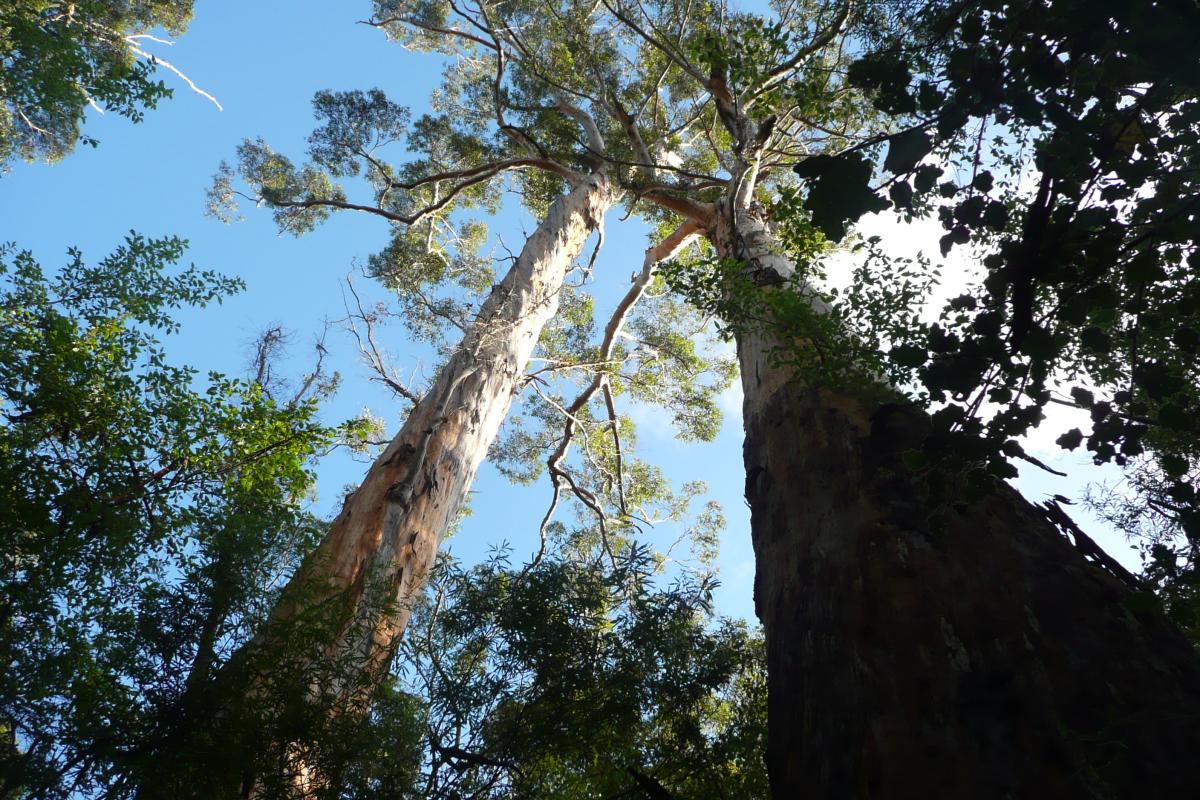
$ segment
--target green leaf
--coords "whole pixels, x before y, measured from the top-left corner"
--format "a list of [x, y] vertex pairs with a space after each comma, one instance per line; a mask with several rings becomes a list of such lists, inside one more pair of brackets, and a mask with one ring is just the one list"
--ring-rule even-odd
[[856, 152], [835, 157], [819, 156], [807, 159], [794, 167], [795, 173], [809, 182], [805, 206], [811, 213], [813, 222], [831, 242], [840, 241], [846, 234], [846, 223], [855, 221], [865, 214], [886, 209], [889, 204], [871, 189], [869, 183], [873, 172], [871, 162]]
[[1067, 450], [1074, 450], [1080, 445], [1083, 439], [1083, 434], [1077, 427], [1059, 436], [1056, 440], [1056, 444]]
[[925, 363], [927, 356], [927, 350], [923, 347], [909, 344], [892, 348], [888, 354], [890, 359], [899, 366], [910, 368], [915, 368]]
[[1187, 459], [1175, 453], [1165, 453], [1160, 458], [1160, 463], [1165, 473], [1172, 478], [1178, 478], [1184, 475], [1188, 472], [1189, 465]]

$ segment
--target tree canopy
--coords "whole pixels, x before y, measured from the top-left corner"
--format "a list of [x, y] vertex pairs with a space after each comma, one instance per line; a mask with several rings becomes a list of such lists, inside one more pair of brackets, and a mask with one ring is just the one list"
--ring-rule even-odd
[[158, 62], [146, 49], [147, 43], [157, 38], [150, 32], [159, 27], [172, 34], [181, 33], [191, 18], [193, 0], [140, 0], [136, 2], [13, 0], [0, 9], [0, 167], [13, 159], [54, 161], [70, 153], [79, 142], [94, 146], [99, 142], [80, 130], [88, 107], [116, 113], [137, 122], [161, 100], [171, 95], [171, 89], [152, 77]]
[[[378, 89], [318, 91], [304, 163], [248, 138], [209, 189], [210, 210], [231, 219], [241, 200], [267, 207], [282, 233], [307, 234], [338, 212], [370, 214], [388, 227], [389, 241], [364, 270], [395, 297], [396, 310], [366, 306], [350, 283], [347, 320], [357, 352], [422, 430], [401, 448], [364, 419], [331, 426], [319, 412], [339, 381], [321, 361], [289, 389], [266, 378], [274, 340], [264, 339], [248, 380], [172, 366], [161, 339], [178, 331], [173, 312], [216, 302], [243, 288], [237, 279], [178, 265], [183, 242], [135, 236], [94, 266], [77, 251], [51, 276], [15, 245], [0, 250], [0, 526], [9, 535], [0, 554], [0, 796], [476, 797], [767, 797], [766, 744], [770, 637], [713, 609], [715, 539], [725, 520], [700, 483], [681, 483], [640, 454], [634, 404], [658, 406], [684, 440], [712, 440], [738, 361], [726, 342], [759, 333], [778, 345], [760, 363], [815, 391], [867, 393], [898, 417], [871, 416], [863, 442], [896, 433], [872, 467], [897, 485], [915, 475], [941, 510], [996, 497], [1019, 459], [1046, 470], [1021, 439], [1060, 406], [1091, 418], [1057, 442], [1125, 470], [1127, 485], [1088, 498], [1119, 529], [1143, 539], [1146, 569], [1137, 577], [1103, 554], [1054, 499], [1044, 511], [1081, 552], [1128, 587], [1129, 620], [1166, 613], [1196, 641], [1200, 636], [1197, 351], [1200, 346], [1196, 164], [1200, 149], [1200, 66], [1178, 54], [1181, 33], [1200, 31], [1195, 3], [1171, 0], [1147, 8], [1057, 0], [853, 4], [804, 0], [748, 15], [720, 2], [376, 0], [369, 23], [405, 48], [435, 52], [445, 76], [428, 108], [415, 112]], [[330, 623], [356, 591], [392, 615], [393, 576], [362, 573], [345, 592], [286, 584], [307, 567], [319, 578], [331, 526], [306, 505], [318, 459], [339, 445], [380, 457], [372, 469], [419, 452], [454, 413], [454, 392], [484, 369], [469, 360], [513, 322], [487, 316], [522, 286], [519, 255], [501, 278], [493, 219], [514, 194], [545, 233], [564, 198], [603, 184], [607, 198], [651, 227], [650, 248], [607, 319], [597, 319], [593, 252], [567, 264], [531, 361], [499, 394], [523, 396], [487, 455], [515, 483], [547, 479], [551, 496], [528, 564], [503, 545], [477, 565], [442, 556], [391, 640], [361, 614]], [[79, 140], [83, 112], [94, 101], [135, 119], [167, 93], [136, 44], [151, 26], [182, 29], [192, 5], [20, 2], [0, 12], [0, 159], [58, 159]], [[846, 245], [864, 215], [892, 210], [903, 221], [938, 220], [941, 256], [969, 251], [979, 277], [932, 322], [920, 315], [940, 276], [934, 261], [897, 258], [885, 238]], [[380, 320], [394, 315], [435, 352], [441, 371], [425, 386], [402, 382], [378, 342]], [[881, 520], [940, 535], [911, 496]], [[848, 287], [830, 290], [825, 272], [834, 252], [854, 261]], [[979, 666], [944, 616], [937, 630], [956, 662]], [[402, 507], [439, 487], [392, 482], [384, 497]], [[749, 473], [746, 493], [788, 492], [787, 477]], [[683, 528], [674, 546], [651, 548], [648, 532], [665, 521]], [[387, 654], [383, 668], [366, 676], [357, 642]], [[871, 619], [828, 639], [873, 636]], [[600, 248], [616, 226], [589, 218]], [[841, 665], [851, 678], [872, 669], [863, 661]]]
[[0, 618], [0, 656], [5, 666], [0, 692], [0, 723], [5, 739], [0, 771], [4, 795], [67, 796], [128, 792], [135, 777], [153, 767], [143, 760], [156, 738], [163, 735], [188, 684], [204, 681], [261, 617], [280, 571], [306, 551], [320, 526], [300, 505], [312, 481], [312, 460], [361, 426], [329, 427], [317, 422], [317, 400], [334, 388], [330, 376], [314, 372], [292, 398], [276, 398], [260, 383], [211, 374], [201, 383], [193, 369], [171, 365], [158, 337], [178, 331], [172, 310], [216, 302], [241, 288], [240, 281], [193, 267], [176, 269], [184, 242], [131, 235], [115, 253], [94, 264], [73, 250], [65, 266], [48, 276], [28, 252], [6, 246], [0, 266], [0, 412], [1, 527], [5, 530]]

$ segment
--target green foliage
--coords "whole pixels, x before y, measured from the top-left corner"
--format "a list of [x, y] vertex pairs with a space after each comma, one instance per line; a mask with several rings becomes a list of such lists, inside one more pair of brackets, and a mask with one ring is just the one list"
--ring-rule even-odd
[[154, 62], [139, 61], [130, 36], [159, 26], [180, 33], [191, 18], [192, 0], [154, 0], [150, 2], [116, 3], [93, 0], [78, 2], [56, 2], [52, 0], [11, 0], [0, 7], [0, 167], [14, 158], [54, 161], [71, 152], [78, 141], [95, 146], [99, 142], [79, 131], [88, 105], [93, 104], [136, 121], [172, 92], [162, 82], [153, 80]]
[[775, 344], [770, 356], [776, 366], [792, 369], [801, 381], [870, 393], [879, 393], [881, 376], [893, 387], [910, 387], [922, 358], [897, 358], [896, 354], [913, 353], [923, 355], [924, 328], [918, 312], [940, 273], [925, 260], [888, 258], [878, 238], [855, 244], [852, 252], [865, 254], [845, 287], [822, 292], [814, 288], [828, 284], [821, 257], [828, 249], [828, 239], [808, 221], [797, 194], [785, 189], [776, 205], [781, 242], [796, 254], [797, 273], [773, 291], [766, 291], [751, 277], [744, 262], [711, 257], [699, 263], [666, 266], [663, 275], [672, 289], [703, 311], [720, 319], [724, 336], [732, 337], [753, 331], [766, 336]]
[[[939, 405], [930, 450], [985, 464], [994, 476], [1015, 473], [1005, 460], [1024, 456], [1016, 439], [1040, 422], [1045, 405], [1058, 401], [1090, 412], [1091, 429], [1072, 431], [1058, 440], [1067, 450], [1084, 446], [1096, 463], [1114, 462], [1131, 470], [1131, 495], [1107, 507], [1112, 516], [1146, 538], [1149, 575], [1168, 594], [1169, 575], [1189, 575], [1200, 538], [1200, 512], [1193, 483], [1200, 468], [1197, 440], [1200, 398], [1194, 330], [1200, 330], [1196, 227], [1200, 190], [1193, 165], [1200, 154], [1200, 68], [1184, 57], [1200, 18], [1193, 3], [1160, 3], [1152, 7], [1071, 1], [988, 0], [914, 7], [908, 25], [877, 38], [850, 71], [850, 81], [868, 92], [903, 130], [874, 139], [889, 142], [884, 183], [893, 205], [911, 215], [935, 211], [944, 229], [942, 252], [969, 245], [987, 270], [981, 285], [951, 302], [922, 344], [894, 350], [895, 358], [916, 371], [929, 399]], [[796, 169], [810, 182], [809, 203], [825, 203], [828, 170], [840, 179], [824, 227], [832, 231], [866, 211], [871, 174], [858, 152], [849, 152], [828, 162], [803, 161]], [[1163, 540], [1163, 526], [1176, 530], [1174, 545]], [[1178, 571], [1167, 567], [1167, 549], [1178, 559]], [[951, 172], [927, 162], [931, 151]], [[1179, 587], [1195, 585], [1194, 579], [1179, 577]]]
[[310, 547], [320, 528], [299, 506], [312, 484], [308, 461], [346, 433], [317, 423], [315, 400], [279, 403], [258, 385], [213, 374], [198, 391], [195, 371], [170, 365], [156, 337], [178, 330], [170, 310], [215, 302], [240, 288], [240, 282], [194, 268], [170, 273], [183, 251], [181, 240], [129, 237], [120, 250], [92, 266], [77, 251], [56, 275], [46, 276], [29, 253], [5, 247], [0, 260], [0, 559], [0, 663], [0, 719], [10, 743], [0, 754], [0, 780], [6, 792], [21, 789], [37, 797], [128, 796], [137, 782], [156, 773], [149, 754], [163, 747], [163, 726], [175, 716], [188, 687], [209, 682], [233, 646], [246, 639], [267, 610], [276, 571]]
[[678, 437], [685, 441], [711, 441], [720, 430], [724, 416], [717, 398], [736, 380], [737, 368], [732, 353], [718, 344], [708, 320], [679, 296], [669, 292], [665, 281], [659, 277], [627, 326], [634, 346], [627, 354], [634, 359], [635, 368], [622, 371], [613, 385], [618, 393], [627, 390], [634, 401], [659, 406], [670, 412]]
[[845, 235], [845, 221], [888, 208], [888, 203], [873, 192], [868, 183], [872, 173], [872, 164], [857, 154], [836, 157], [825, 155], [812, 156], [796, 166], [795, 171], [798, 176], [809, 181], [805, 207], [811, 214], [813, 224], [832, 242], [840, 241]]
[[424, 782], [426, 797], [491, 797], [568, 798], [638, 794], [646, 775], [675, 798], [768, 797], [762, 754], [765, 731], [765, 673], [761, 638], [740, 623], [711, 619], [711, 578], [690, 573], [665, 586], [650, 552], [634, 547], [612, 563], [597, 549], [577, 548], [578, 536], [560, 538], [543, 559], [526, 569], [513, 569], [504, 550], [470, 570], [448, 561], [441, 563], [428, 603], [420, 608], [403, 650], [406, 674], [429, 698], [430, 773]]
[[[364, 166], [362, 155], [403, 140], [407, 132], [410, 115], [408, 109], [391, 102], [380, 89], [366, 91], [335, 92], [319, 91], [313, 99], [314, 113], [322, 125], [309, 136], [309, 154], [313, 161], [325, 168], [335, 177], [357, 176]], [[367, 160], [366, 169], [383, 169], [382, 165]], [[388, 179], [390, 174], [375, 175], [373, 182]]]

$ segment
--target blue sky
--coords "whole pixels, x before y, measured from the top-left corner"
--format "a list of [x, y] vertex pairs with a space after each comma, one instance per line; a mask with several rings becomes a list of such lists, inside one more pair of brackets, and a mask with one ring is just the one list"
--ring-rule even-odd
[[[343, 276], [387, 242], [388, 228], [381, 219], [342, 213], [301, 239], [279, 236], [267, 210], [248, 208], [243, 223], [229, 226], [203, 216], [204, 191], [221, 159], [230, 159], [242, 138], [262, 136], [277, 150], [300, 160], [312, 122], [310, 101], [315, 91], [381, 88], [394, 100], [420, 110], [439, 78], [440, 64], [435, 56], [405, 52], [371, 27], [355, 23], [370, 14], [370, 3], [261, 0], [234, 3], [199, 0], [192, 25], [174, 46], [154, 48], [222, 103], [223, 112], [165, 72], [159, 73], [177, 92], [137, 126], [115, 115], [90, 114], [86, 130], [102, 142], [98, 149], [84, 148], [55, 166], [18, 164], [0, 180], [0, 238], [33, 251], [48, 270], [63, 261], [66, 248], [77, 245], [92, 260], [109, 253], [131, 229], [149, 236], [178, 235], [190, 241], [188, 261], [245, 279], [248, 290], [219, 307], [182, 314], [183, 332], [169, 343], [173, 361], [236, 375], [247, 369], [251, 341], [265, 328], [278, 323], [291, 333], [296, 372], [303, 369], [313, 339], [329, 321], [346, 315], [340, 288]], [[742, 499], [741, 432], [736, 391], [723, 398], [729, 413], [716, 442], [686, 445], [673, 439], [664, 414], [638, 410], [642, 456], [659, 465], [678, 482], [704, 479], [730, 521], [723, 539], [717, 607], [722, 613], [752, 618], [752, 560], [746, 507]], [[475, 484], [472, 515], [448, 546], [458, 555], [473, 560], [501, 541], [514, 542], [518, 556], [534, 547], [537, 525], [549, 499], [549, 484], [515, 487], [485, 464]], [[344, 374], [343, 387], [327, 411], [330, 421], [354, 415], [366, 406], [396, 428], [401, 406], [369, 381], [349, 337], [333, 329], [326, 340], [333, 365]], [[596, 268], [599, 319], [641, 264], [645, 230], [612, 217], [607, 241]], [[317, 510], [332, 510], [344, 486], [357, 483], [366, 466], [338, 454], [321, 465]], [[1025, 469], [1019, 486], [1032, 501], [1054, 493], [1079, 496], [1082, 484], [1078, 477], [1066, 481]], [[899, 247], [936, 252], [937, 231], [928, 228], [905, 230], [884, 219], [870, 223]], [[429, 351], [409, 345], [397, 327], [388, 346], [402, 371], [431, 366]], [[1072, 425], [1055, 418], [1036, 437], [1037, 453], [1074, 468], [1082, 459], [1052, 449], [1053, 438]], [[507, 209], [492, 226], [512, 247], [532, 223], [523, 213]], [[1136, 566], [1137, 558], [1114, 533], [1096, 536], [1119, 559]], [[384, 296], [365, 279], [356, 284], [373, 297]], [[674, 529], [655, 538], [666, 544], [674, 538]]]

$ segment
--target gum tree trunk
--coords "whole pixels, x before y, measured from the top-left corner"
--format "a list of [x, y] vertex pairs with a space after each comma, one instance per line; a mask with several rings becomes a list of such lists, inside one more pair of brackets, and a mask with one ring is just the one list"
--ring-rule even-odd
[[328, 657], [332, 660], [348, 656], [349, 684], [370, 675], [369, 684], [386, 667], [407, 624], [413, 604], [421, 592], [443, 536], [462, 507], [474, 477], [506, 415], [544, 325], [556, 314], [564, 276], [617, 195], [604, 177], [595, 174], [552, 203], [545, 218], [527, 240], [515, 263], [484, 303], [473, 325], [430, 389], [348, 499], [323, 540], [290, 581], [272, 615], [272, 622], [281, 622], [333, 601], [337, 611]]
[[[738, 342], [744, 392], [746, 490], [756, 561], [755, 602], [767, 643], [769, 700], [768, 768], [776, 800], [796, 798], [1176, 798], [1194, 795], [1200, 785], [1200, 659], [1180, 633], [1157, 614], [1132, 610], [1127, 585], [1084, 558], [1031, 504], [1004, 484], [981, 501], [930, 508], [922, 479], [903, 467], [902, 452], [919, 447], [930, 426], [923, 412], [899, 402], [882, 386], [877, 400], [799, 384], [768, 359], [775, 344], [767, 334], [748, 332]], [[751, 270], [792, 273], [764, 224], [745, 213], [719, 221], [714, 239], [721, 254], [747, 261]]]
[[429, 574], [442, 539], [463, 506], [474, 477], [504, 419], [544, 326], [557, 312], [564, 276], [621, 192], [599, 172], [585, 178], [553, 202], [502, 281], [494, 287], [458, 348], [331, 524], [323, 540], [288, 581], [263, 628], [228, 660], [211, 681], [188, 689], [175, 719], [166, 720], [151, 756], [160, 768], [137, 792], [143, 800], [173, 797], [323, 797], [344, 753], [333, 752], [350, 740], [373, 692], [382, 681]]

